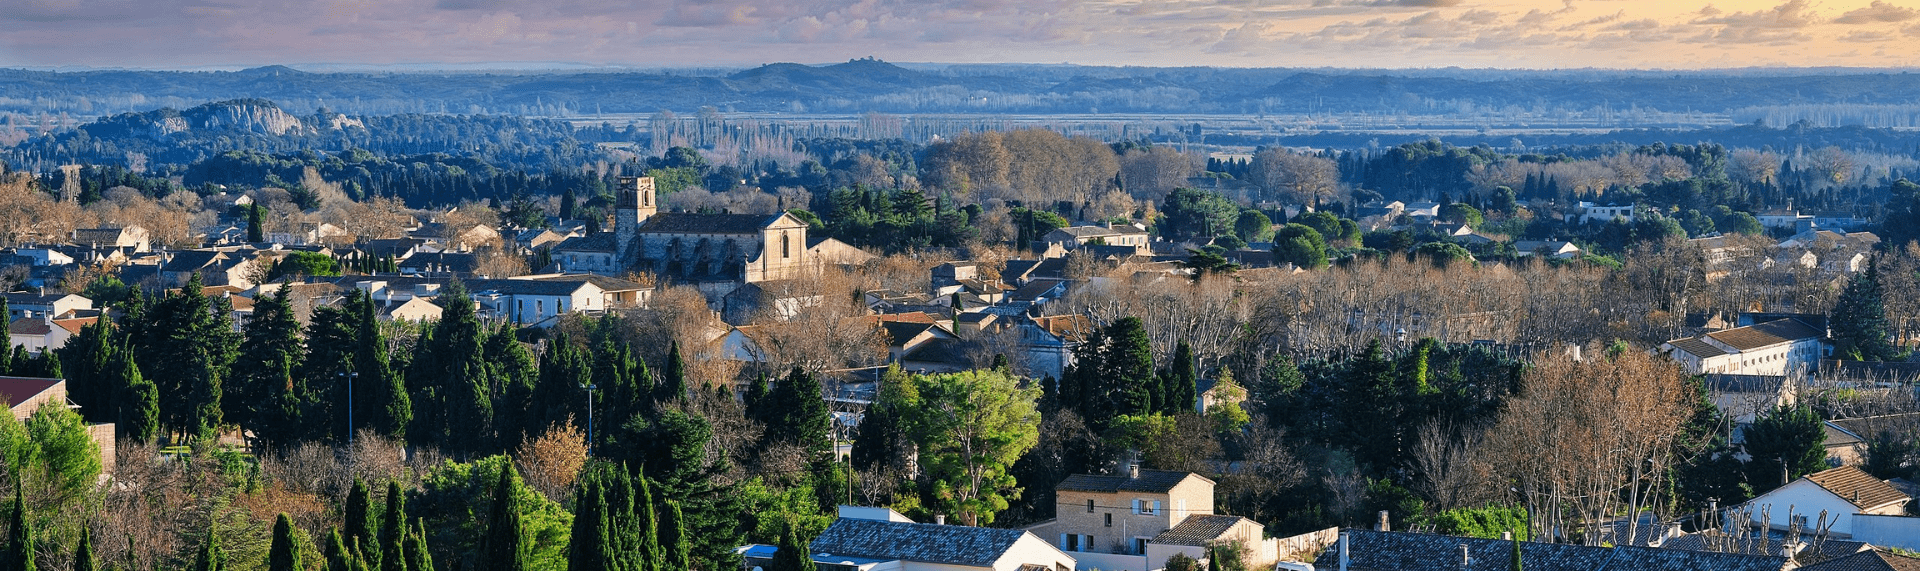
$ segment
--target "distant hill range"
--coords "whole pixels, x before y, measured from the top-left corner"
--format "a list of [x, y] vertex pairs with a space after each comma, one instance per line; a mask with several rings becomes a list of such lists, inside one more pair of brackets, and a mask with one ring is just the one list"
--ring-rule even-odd
[[1743, 123], [1778, 116], [1753, 110], [1793, 106], [1829, 109], [1872, 108], [1865, 116], [1896, 115], [1887, 126], [1899, 127], [1920, 109], [1920, 73], [1849, 70], [1760, 70], [1709, 72], [1418, 70], [1390, 71], [1191, 68], [1126, 68], [1018, 65], [895, 65], [870, 58], [831, 65], [774, 64], [739, 71], [631, 72], [306, 72], [279, 65], [229, 72], [0, 70], [0, 114], [101, 116], [166, 107], [185, 109], [207, 102], [246, 98], [270, 99], [297, 116], [325, 108], [349, 114], [448, 113], [559, 116], [653, 113], [664, 109], [686, 114], [710, 106], [726, 112], [791, 113], [894, 113], [1067, 114], [1114, 113], [1277, 115], [1364, 113], [1471, 116], [1548, 116], [1558, 113], [1625, 113], [1708, 114]]

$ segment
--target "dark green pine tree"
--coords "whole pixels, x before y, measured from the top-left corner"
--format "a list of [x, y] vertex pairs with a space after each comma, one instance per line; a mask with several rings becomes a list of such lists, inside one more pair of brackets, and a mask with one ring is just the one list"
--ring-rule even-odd
[[536, 383], [529, 408], [529, 416], [535, 420], [535, 428], [541, 428], [568, 422], [585, 427], [586, 386], [593, 382], [593, 371], [583, 350], [567, 334], [561, 333], [550, 340], [540, 358], [539, 379]]
[[577, 200], [573, 187], [568, 187], [563, 192], [559, 207], [558, 217], [563, 221], [576, 219]]
[[211, 526], [210, 526], [191, 566], [189, 571], [224, 571], [227, 567], [227, 555], [219, 546], [217, 536]]
[[[298, 430], [282, 429], [295, 439], [343, 442], [348, 438], [349, 382], [354, 381], [353, 358], [355, 335], [346, 307], [321, 306], [313, 310], [306, 331], [306, 353], [293, 369], [294, 382], [282, 388], [295, 411]], [[355, 409], [354, 425], [363, 425], [363, 409]], [[359, 400], [358, 390], [363, 384], [355, 383], [354, 402]]]
[[1164, 413], [1171, 415], [1194, 412], [1197, 395], [1197, 377], [1192, 349], [1186, 341], [1182, 340], [1177, 345], [1167, 379]]
[[768, 571], [815, 571], [816, 568], [811, 558], [806, 542], [796, 537], [795, 526], [789, 521], [784, 526]]
[[[119, 386], [109, 379], [116, 373], [110, 370], [111, 352], [122, 343], [107, 318], [103, 317], [94, 323], [89, 324], [57, 351], [62, 359], [68, 387], [69, 400], [80, 407], [76, 410], [88, 421], [98, 423], [115, 422], [114, 414], [118, 407]], [[11, 355], [0, 351], [0, 374], [5, 374]], [[0, 296], [0, 312], [5, 310], [4, 296]]]
[[1853, 277], [1838, 299], [1832, 313], [1831, 326], [1835, 354], [1848, 359], [1868, 361], [1893, 361], [1901, 359], [1900, 351], [1890, 342], [1891, 330], [1885, 309], [1885, 292], [1879, 275], [1877, 259], [1874, 259], [1865, 271]]
[[294, 314], [288, 288], [280, 288], [272, 295], [262, 296], [257, 300], [254, 312], [247, 318], [239, 351], [240, 357], [234, 364], [223, 409], [227, 420], [259, 433], [269, 423], [298, 422], [298, 419], [281, 418], [277, 410], [279, 403], [276, 397], [286, 379], [285, 364], [297, 364], [304, 351], [299, 324]]
[[121, 438], [140, 443], [151, 443], [159, 434], [159, 399], [157, 385], [144, 379], [129, 347], [122, 346], [111, 350], [109, 370], [114, 372], [111, 378], [106, 380], [118, 392], [113, 413], [116, 430]]
[[692, 569], [691, 549], [685, 517], [679, 502], [668, 500], [664, 504], [656, 534], [662, 554], [660, 569]]
[[234, 360], [239, 339], [230, 326], [230, 306], [224, 299], [212, 300], [203, 294], [200, 275], [193, 273], [184, 286], [147, 308], [130, 310], [129, 321], [140, 321], [131, 325], [135, 356], [143, 373], [158, 384], [160, 400], [160, 424], [171, 433], [184, 437], [195, 437], [208, 433], [221, 422], [221, 397], [229, 366]]
[[515, 470], [511, 463], [504, 463], [496, 484], [478, 559], [475, 566], [477, 571], [526, 571], [529, 551], [529, 544], [518, 499], [519, 484]]
[[488, 391], [492, 384], [489, 364], [485, 361], [484, 342], [487, 334], [476, 315], [473, 301], [463, 286], [457, 283], [447, 285], [439, 297], [443, 310], [442, 317], [431, 330], [431, 338], [423, 337], [418, 344], [420, 348], [408, 376], [415, 383], [411, 385], [415, 415], [409, 434], [417, 444], [434, 446], [457, 455], [469, 455], [489, 450], [492, 442], [487, 429], [493, 426], [492, 398]]
[[658, 402], [671, 402], [683, 400], [687, 397], [689, 387], [686, 378], [686, 365], [678, 341], [676, 340], [671, 343], [667, 358], [667, 363], [655, 388], [654, 400]]
[[758, 373], [750, 380], [743, 397], [743, 402], [746, 414], [750, 419], [766, 424], [775, 407], [771, 406], [771, 389], [769, 381], [764, 373]]
[[404, 540], [407, 533], [404, 503], [405, 498], [397, 480], [389, 480], [386, 493], [384, 510], [379, 531], [379, 571], [408, 571], [406, 558], [404, 554]]
[[372, 561], [377, 561], [379, 555], [373, 525], [370, 488], [361, 479], [355, 478], [345, 503], [344, 524], [345, 539], [350, 549], [358, 549]]
[[389, 437], [403, 438], [412, 417], [412, 404], [402, 374], [392, 366], [387, 340], [381, 331], [376, 308], [370, 293], [356, 291], [347, 299], [347, 309], [353, 341], [352, 368], [357, 372], [355, 391], [356, 425]]
[[426, 532], [424, 526], [424, 519], [419, 519], [410, 531], [406, 535], [405, 548], [406, 567], [408, 571], [435, 571], [431, 554], [426, 543]]
[[90, 530], [83, 527], [81, 537], [75, 551], [72, 571], [99, 571], [99, 563], [93, 549]]
[[306, 571], [299, 545], [294, 536], [294, 529], [290, 517], [284, 512], [278, 516], [273, 529], [273, 535], [269, 553], [267, 571]]
[[487, 391], [496, 398], [492, 406], [495, 417], [496, 442], [501, 446], [515, 445], [525, 434], [536, 434], [546, 428], [530, 407], [538, 377], [537, 364], [527, 346], [516, 339], [513, 326], [502, 324], [491, 332], [486, 343], [486, 360], [491, 369], [494, 385]]
[[265, 241], [263, 230], [261, 208], [257, 205], [249, 205], [246, 231], [247, 235], [247, 239], [249, 243], [260, 243]]
[[1356, 449], [1356, 458], [1371, 469], [1381, 471], [1391, 470], [1403, 455], [1404, 445], [1402, 437], [1410, 433], [1398, 426], [1405, 423], [1383, 422], [1379, 419], [1401, 418], [1405, 403], [1396, 368], [1380, 341], [1375, 338], [1360, 355], [1349, 361], [1342, 388], [1344, 415], [1347, 442]]
[[1125, 317], [1108, 326], [1105, 336], [1109, 345], [1104, 356], [1101, 379], [1106, 385], [1105, 390], [1095, 392], [1105, 394], [1104, 411], [1116, 415], [1135, 415], [1153, 412], [1154, 391], [1160, 386], [1153, 360], [1151, 345], [1142, 321], [1136, 317]]
[[818, 378], [796, 366], [775, 388], [772, 397], [772, 405], [779, 411], [777, 417], [767, 425], [767, 438], [801, 445], [814, 455], [824, 455], [830, 451], [831, 443], [829, 436], [831, 418], [824, 400], [824, 390]]
[[20, 486], [16, 486], [16, 496], [10, 519], [8, 542], [4, 557], [0, 559], [0, 571], [35, 571], [35, 535], [24, 502], [23, 492]]
[[724, 460], [708, 460], [705, 451], [713, 436], [712, 428], [703, 417], [667, 407], [654, 418], [634, 418], [622, 429], [634, 434], [633, 442], [613, 449], [613, 457], [630, 460], [641, 465], [658, 502], [676, 501], [682, 510], [695, 568], [715, 569], [738, 564], [738, 559], [730, 551], [744, 539], [740, 526], [746, 515], [738, 495], [716, 485], [716, 478], [730, 469]]
[[1750, 458], [1747, 464], [1749, 473], [1748, 482], [1753, 485], [1755, 493], [1763, 493], [1791, 482], [1799, 477], [1826, 469], [1825, 435], [1824, 424], [1818, 413], [1810, 407], [1786, 405], [1774, 408], [1761, 415], [1743, 432], [1744, 438], [1742, 445]]

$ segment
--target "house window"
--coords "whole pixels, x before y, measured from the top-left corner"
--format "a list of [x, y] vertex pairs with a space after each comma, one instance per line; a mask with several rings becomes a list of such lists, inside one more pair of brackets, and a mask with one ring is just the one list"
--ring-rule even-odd
[[1159, 511], [1160, 501], [1152, 501], [1141, 499], [1135, 499], [1133, 502], [1133, 513], [1137, 515], [1154, 515]]
[[1086, 509], [1088, 513], [1093, 513], [1095, 510], [1095, 503], [1093, 499], [1088, 499], [1086, 502]]
[[782, 258], [790, 258], [790, 236], [784, 233], [781, 236], [781, 242]]
[[1105, 527], [1112, 527], [1113, 523], [1112, 514], [1108, 513], [1104, 515], [1104, 521]]
[[544, 300], [536, 300], [536, 311], [535, 313], [536, 319], [544, 314]]

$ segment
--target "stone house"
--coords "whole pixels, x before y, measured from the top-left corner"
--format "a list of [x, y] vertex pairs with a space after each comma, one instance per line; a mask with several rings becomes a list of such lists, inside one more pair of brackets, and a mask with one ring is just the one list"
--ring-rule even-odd
[[1178, 553], [1205, 560], [1210, 546], [1228, 542], [1240, 544], [1256, 568], [1272, 565], [1275, 556], [1273, 543], [1264, 539], [1264, 526], [1245, 517], [1214, 514], [1214, 481], [1190, 472], [1144, 470], [1135, 465], [1126, 473], [1114, 475], [1076, 474], [1056, 485], [1056, 518], [1026, 529], [1050, 540], [1063, 551], [1073, 554], [1082, 569], [1145, 571], [1164, 568], [1167, 559]]

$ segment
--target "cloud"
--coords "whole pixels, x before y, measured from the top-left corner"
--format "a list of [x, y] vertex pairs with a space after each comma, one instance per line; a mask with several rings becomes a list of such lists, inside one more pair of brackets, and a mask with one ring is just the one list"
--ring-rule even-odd
[[1883, 32], [1860, 30], [1855, 30], [1839, 38], [1839, 41], [1857, 43], [1879, 43], [1889, 41], [1895, 39], [1895, 35], [1888, 32]]
[[1751, 12], [1740, 12], [1718, 16], [1708, 15], [1706, 11], [1712, 7], [1702, 10], [1702, 18], [1695, 20], [1694, 24], [1715, 24], [1745, 28], [1792, 29], [1804, 28], [1820, 23], [1818, 16], [1813, 13], [1807, 0], [1790, 0], [1785, 3], [1768, 10], [1762, 10]]
[[1887, 4], [1878, 0], [1874, 0], [1869, 6], [1850, 11], [1835, 19], [1834, 23], [1848, 24], [1892, 23], [1903, 22], [1920, 17], [1920, 10]]

